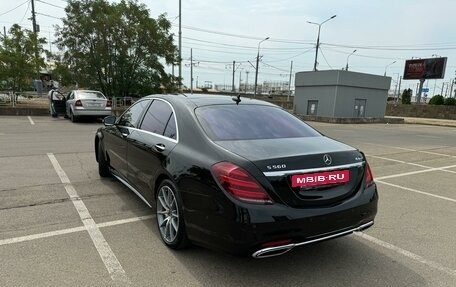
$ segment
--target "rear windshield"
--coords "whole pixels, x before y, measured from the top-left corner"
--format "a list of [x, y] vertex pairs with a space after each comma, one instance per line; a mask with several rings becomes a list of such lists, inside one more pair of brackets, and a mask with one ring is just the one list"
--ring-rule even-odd
[[207, 135], [214, 141], [225, 140], [271, 139], [282, 138], [311, 137], [320, 135], [317, 131], [287, 112], [279, 108], [269, 106], [253, 105], [213, 105], [215, 106], [200, 107], [195, 110], [197, 118]]
[[77, 94], [79, 99], [105, 99], [105, 96], [100, 92], [95, 91], [91, 91], [83, 92], [79, 91]]

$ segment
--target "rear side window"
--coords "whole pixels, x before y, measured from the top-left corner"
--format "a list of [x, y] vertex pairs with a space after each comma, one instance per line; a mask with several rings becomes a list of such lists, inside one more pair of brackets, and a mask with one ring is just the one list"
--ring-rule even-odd
[[159, 100], [154, 100], [145, 115], [140, 129], [147, 131], [174, 139], [176, 139], [176, 126], [174, 117], [172, 109], [169, 104], [163, 101]]
[[78, 98], [81, 99], [103, 99], [107, 98], [100, 92], [92, 91], [83, 92], [79, 91], [77, 94]]
[[216, 105], [212, 106], [202, 107], [196, 109], [196, 115], [204, 130], [209, 137], [214, 141], [221, 140], [236, 140], [289, 138], [304, 137], [320, 136], [319, 133], [297, 118], [283, 110], [275, 107], [256, 105]]

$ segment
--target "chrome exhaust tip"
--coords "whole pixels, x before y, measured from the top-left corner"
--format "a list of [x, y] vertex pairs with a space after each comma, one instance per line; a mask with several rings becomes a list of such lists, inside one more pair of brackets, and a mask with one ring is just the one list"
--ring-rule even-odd
[[261, 249], [257, 251], [252, 254], [252, 257], [258, 259], [272, 257], [282, 255], [288, 252], [295, 247], [295, 244], [288, 244], [286, 245], [278, 246]]
[[286, 253], [295, 247], [309, 244], [318, 242], [343, 236], [350, 234], [354, 232], [360, 232], [370, 227], [374, 224], [374, 220], [372, 220], [357, 227], [334, 234], [327, 236], [322, 237], [307, 241], [297, 243], [293, 243], [284, 245], [265, 248], [259, 250], [253, 253], [251, 257], [258, 259], [277, 256], [282, 255]]

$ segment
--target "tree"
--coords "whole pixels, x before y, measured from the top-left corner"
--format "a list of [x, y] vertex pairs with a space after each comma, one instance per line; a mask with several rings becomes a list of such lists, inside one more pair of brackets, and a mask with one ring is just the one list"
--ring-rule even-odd
[[444, 103], [444, 97], [441, 95], [436, 95], [432, 97], [429, 102], [430, 105], [443, 105]]
[[64, 65], [71, 68], [73, 78], [82, 86], [100, 89], [107, 97], [140, 95], [173, 90], [176, 79], [166, 73], [162, 63], [169, 64], [176, 62], [177, 56], [177, 49], [173, 43], [173, 36], [170, 32], [171, 25], [164, 15], [160, 15], [156, 20], [151, 18], [145, 5], [133, 0], [125, 0], [111, 4], [105, 0], [74, 0], [68, 2], [66, 9], [66, 17], [63, 21], [63, 26], [57, 28], [57, 43], [60, 49], [65, 51], [63, 58]]
[[445, 98], [444, 105], [456, 105], [456, 99], [454, 98], [452, 98], [448, 97], [450, 98]]
[[[36, 57], [35, 55], [41, 55], [44, 51], [43, 46], [46, 42], [44, 38], [39, 38], [31, 31], [23, 28], [17, 24], [14, 24], [10, 29], [8, 34], [5, 38], [1, 47], [0, 45], [0, 82], [5, 83], [7, 89], [11, 89], [13, 91], [19, 91], [31, 89], [31, 80], [38, 76], [40, 68], [45, 66], [43, 57]], [[37, 48], [35, 51], [35, 43], [37, 43]]]
[[402, 96], [402, 104], [411, 104], [411, 103], [412, 90], [411, 89], [407, 89], [403, 91]]

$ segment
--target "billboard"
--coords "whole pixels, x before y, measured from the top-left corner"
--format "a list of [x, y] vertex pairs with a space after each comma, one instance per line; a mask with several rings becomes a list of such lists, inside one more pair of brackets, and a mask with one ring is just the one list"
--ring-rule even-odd
[[404, 72], [403, 79], [407, 80], [408, 79], [440, 79], [444, 78], [447, 57], [441, 57], [439, 58], [415, 59], [410, 60], [406, 60]]

